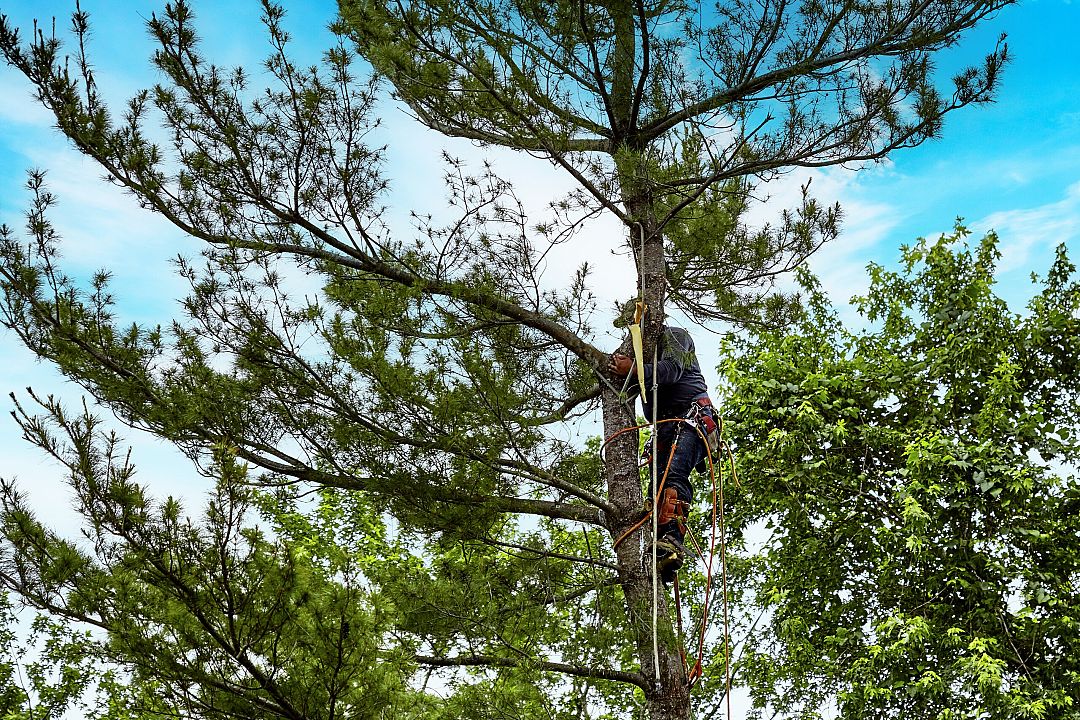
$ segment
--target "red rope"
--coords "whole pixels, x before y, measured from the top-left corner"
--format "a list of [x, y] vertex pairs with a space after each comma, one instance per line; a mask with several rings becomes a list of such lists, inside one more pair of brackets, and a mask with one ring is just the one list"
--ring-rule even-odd
[[[706, 579], [702, 607], [702, 616], [698, 629], [697, 646], [693, 666], [688, 665], [683, 651], [684, 664], [687, 668], [688, 683], [691, 687], [704, 676], [703, 663], [705, 648], [705, 638], [711, 611], [717, 541], [719, 537], [721, 566], [721, 584], [724, 631], [725, 674], [727, 714], [731, 718], [730, 700], [731, 686], [730, 639], [730, 626], [727, 578], [726, 549], [726, 535], [723, 490], [723, 474], [713, 462], [711, 453], [707, 451], [706, 458], [712, 489], [713, 508], [708, 559], [704, 550], [693, 533], [688, 532], [688, 537], [695, 551], [705, 568]], [[679, 634], [682, 638], [681, 621], [681, 599], [676, 577], [676, 611], [679, 618]], [[733, 475], [736, 479], [733, 455], [725, 442], [725, 447], [730, 460]], [[695, 429], [708, 448], [707, 440], [700, 428], [695, 425]]]

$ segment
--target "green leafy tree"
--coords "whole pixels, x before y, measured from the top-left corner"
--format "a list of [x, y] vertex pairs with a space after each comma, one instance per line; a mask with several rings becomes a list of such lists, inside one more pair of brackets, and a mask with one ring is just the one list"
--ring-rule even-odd
[[0, 710], [4, 717], [21, 720], [29, 715], [30, 706], [22, 672], [22, 654], [18, 652], [18, 638], [15, 630], [16, 618], [10, 599], [5, 594], [0, 596], [0, 647], [5, 648], [0, 656]]
[[[931, 74], [933, 53], [954, 43], [962, 31], [1003, 6], [1003, 2], [801, 3], [635, 1], [631, 2], [535, 2], [531, 0], [401, 1], [340, 0], [343, 28], [421, 122], [445, 134], [539, 154], [567, 171], [581, 187], [574, 197], [581, 207], [611, 212], [626, 224], [638, 271], [636, 287], [652, 312], [645, 317], [645, 354], [650, 355], [669, 298], [695, 320], [782, 314], [783, 298], [765, 302], [757, 291], [776, 273], [793, 268], [836, 231], [838, 208], [822, 208], [804, 191], [803, 203], [775, 226], [753, 234], [739, 223], [747, 197], [757, 184], [791, 168], [874, 160], [937, 135], [947, 112], [991, 98], [1006, 51], [1000, 44], [981, 66], [957, 74], [949, 97], [937, 89]], [[689, 703], [683, 665], [671, 644], [650, 662], [650, 635], [632, 613], [649, 594], [632, 544], [619, 555], [623, 589], [637, 633], [637, 650], [644, 676], [658, 679], [648, 694], [655, 717], [684, 717]], [[615, 443], [605, 467], [608, 524], [615, 538], [633, 522], [642, 504], [633, 437]], [[633, 423], [633, 414], [615, 391], [602, 393], [605, 436]]]
[[[601, 404], [606, 434], [633, 424], [633, 408], [603, 369], [607, 353], [594, 345], [587, 265], [562, 289], [541, 276], [545, 252], [599, 212], [623, 219], [640, 273], [626, 288], [648, 301], [647, 353], [669, 298], [696, 319], [779, 319], [792, 303], [765, 300], [773, 276], [796, 265], [836, 231], [838, 209], [821, 207], [809, 197], [774, 226], [753, 232], [740, 222], [751, 190], [787, 168], [872, 160], [937, 135], [947, 112], [991, 98], [1006, 51], [997, 46], [982, 67], [959, 74], [948, 97], [934, 88], [930, 58], [1004, 2], [698, 6], [694, 3], [343, 4], [339, 40], [318, 68], [300, 68], [290, 59], [279, 6], [263, 5], [273, 51], [264, 66], [274, 86], [260, 95], [246, 72], [216, 67], [201, 57], [189, 6], [179, 1], [149, 21], [162, 81], [117, 111], [108, 108], [92, 78], [86, 14], [73, 16], [77, 48], [69, 60], [57, 38], [39, 33], [26, 46], [8, 22], [0, 22], [0, 51], [31, 83], [64, 134], [142, 204], [206, 245], [202, 261], [180, 260], [178, 270], [191, 286], [180, 317], [164, 328], [122, 324], [102, 272], [87, 285], [64, 275], [50, 212], [55, 201], [40, 173], [31, 173], [27, 235], [0, 229], [4, 321], [33, 351], [83, 386], [122, 421], [165, 438], [209, 469], [213, 448], [230, 448], [268, 486], [295, 483], [356, 493], [391, 518], [405, 548], [392, 572], [363, 567], [393, 612], [377, 642], [380, 654], [447, 671], [444, 714], [582, 717], [604, 713], [685, 719], [691, 710], [686, 671], [665, 596], [655, 597], [640, 532], [613, 552], [610, 546], [640, 517], [643, 501], [634, 432], [612, 442], [602, 465], [550, 429]], [[423, 122], [442, 132], [540, 154], [567, 170], [577, 188], [553, 203], [550, 221], [531, 223], [505, 180], [448, 161], [446, 179], [457, 216], [444, 226], [421, 220], [417, 237], [398, 237], [379, 221], [387, 188], [380, 151], [369, 145], [379, 85], [355, 68], [359, 52]], [[331, 710], [302, 694], [291, 698], [254, 663], [236, 670], [253, 709], [261, 701], [320, 717]], [[44, 563], [21, 534], [9, 534], [10, 563]], [[298, 299], [288, 291], [296, 268], [318, 279], [322, 293]], [[43, 605], [12, 569], [4, 581], [31, 603]], [[718, 703], [724, 684], [700, 684], [703, 703]], [[44, 417], [62, 418], [62, 409], [45, 404]], [[727, 657], [723, 638], [707, 653]], [[166, 525], [172, 510], [145, 526]]]
[[739, 664], [743, 684], [753, 689], [756, 705], [801, 717], [816, 717], [816, 707], [833, 705], [839, 718], [921, 718], [937, 720], [1080, 717], [1080, 657], [1075, 638], [1080, 574], [1078, 401], [1080, 397], [1080, 282], [1063, 249], [1023, 315], [1015, 314], [995, 292], [996, 239], [992, 234], [969, 248], [963, 227], [953, 235], [905, 249], [900, 270], [871, 267], [871, 289], [856, 302], [870, 328], [846, 332], [820, 294], [790, 336], [767, 332], [754, 338], [728, 363], [731, 431], [747, 481], [733, 503], [731, 522], [756, 548], [746, 558], [754, 567], [754, 595], [747, 604], [766, 613], [762, 631], [749, 637]]

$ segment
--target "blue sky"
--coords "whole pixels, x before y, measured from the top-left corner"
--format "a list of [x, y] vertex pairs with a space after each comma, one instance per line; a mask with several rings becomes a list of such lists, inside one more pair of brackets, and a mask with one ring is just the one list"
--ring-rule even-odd
[[[982, 57], [1003, 30], [1008, 32], [1012, 62], [1006, 69], [998, 102], [950, 115], [941, 139], [898, 154], [889, 161], [858, 172], [834, 169], [813, 172], [813, 189], [821, 201], [842, 203], [846, 218], [843, 235], [814, 258], [813, 265], [837, 302], [865, 289], [866, 262], [894, 263], [898, 245], [949, 230], [958, 215], [977, 231], [997, 229], [1003, 241], [1002, 285], [1020, 306], [1030, 271], [1044, 272], [1060, 241], [1080, 250], [1080, 53], [1073, 37], [1080, 28], [1080, 5], [1064, 0], [1035, 0], [1007, 9], [938, 60], [945, 71]], [[101, 173], [50, 130], [50, 118], [31, 102], [27, 85], [11, 69], [0, 70], [0, 221], [19, 227], [26, 204], [25, 168], [44, 167], [61, 202], [54, 219], [64, 237], [65, 269], [80, 278], [103, 266], [115, 271], [114, 289], [128, 321], [167, 322], [183, 289], [166, 262], [177, 254], [195, 255], [200, 248], [99, 180]], [[146, 59], [152, 48], [142, 23], [160, 4], [143, 0], [83, 0], [95, 27], [92, 47], [98, 82], [109, 96], [120, 99], [153, 82]], [[444, 197], [433, 162], [442, 147], [460, 156], [479, 156], [469, 143], [445, 141], [426, 132], [397, 112], [388, 113], [390, 166], [400, 200], [421, 206]], [[196, 2], [199, 30], [214, 61], [226, 65], [259, 60], [267, 49], [258, 32], [250, 32], [260, 12], [256, 1]], [[60, 523], [70, 520], [66, 491], [56, 483], [57, 469], [18, 437], [16, 425], [0, 416], [0, 451], [5, 459], [0, 475], [21, 478], [45, 515]], [[21, 393], [26, 385], [77, 400], [81, 393], [21, 348], [11, 333], [0, 331], [0, 391]], [[165, 447], [129, 432], [144, 479], [158, 494], [196, 495], [202, 483]], [[539, 207], [569, 180], [537, 160], [502, 152], [494, 154], [498, 171], [529, 189]], [[302, 57], [317, 60], [335, 4], [295, 4], [286, 21]], [[601, 299], [607, 302], [630, 292], [632, 269], [606, 252], [618, 243], [619, 229], [612, 221], [591, 228], [606, 261], [597, 272]], [[58, 15], [57, 26], [64, 30], [74, 3], [51, 0], [0, 0], [0, 11], [28, 30], [32, 19]], [[808, 175], [795, 173], [770, 188], [771, 204], [758, 213], [762, 218], [793, 198]]]
[[[977, 58], [1003, 32], [1007, 32], [1011, 62], [1007, 67], [996, 103], [955, 113], [949, 116], [941, 139], [895, 155], [888, 164], [857, 174], [832, 174], [839, 183], [838, 198], [847, 211], [846, 233], [860, 235], [855, 243], [846, 244], [844, 236], [815, 261], [815, 267], [828, 278], [831, 263], [840, 261], [845, 273], [871, 259], [887, 263], [895, 259], [897, 246], [949, 229], [955, 216], [962, 216], [974, 231], [997, 230], [1003, 243], [1002, 284], [1017, 301], [1025, 296], [1024, 280], [1031, 271], [1044, 271], [1059, 241], [1079, 248], [1078, 222], [1080, 211], [1080, 51], [1074, 37], [1080, 26], [1080, 5], [1066, 0], [1036, 0], [1011, 7], [967, 37], [958, 49], [950, 50], [938, 63], [943, 71]], [[829, 283], [837, 300], [846, 299], [842, 282]], [[860, 213], [863, 207], [873, 210], [869, 217]]]

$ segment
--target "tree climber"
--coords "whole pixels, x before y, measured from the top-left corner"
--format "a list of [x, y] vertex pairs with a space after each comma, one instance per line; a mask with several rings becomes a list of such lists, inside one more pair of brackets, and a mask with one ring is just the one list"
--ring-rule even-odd
[[[645, 393], [642, 403], [643, 412], [648, 421], [657, 423], [654, 430], [657, 434], [656, 462], [650, 464], [661, 478], [662, 496], [658, 503], [656, 552], [658, 572], [665, 583], [670, 583], [685, 560], [686, 551], [682, 541], [686, 531], [686, 519], [693, 495], [689, 476], [692, 469], [703, 465], [708, 450], [702, 435], [709, 439], [716, 431], [715, 411], [707, 393], [707, 386], [696, 357], [694, 342], [686, 329], [664, 325], [659, 339], [655, 372], [652, 363], [644, 363]], [[634, 359], [617, 352], [609, 357], [608, 371], [620, 376], [627, 376], [634, 369]], [[634, 321], [635, 304], [630, 300], [614, 323], [616, 327], [626, 327]], [[701, 435], [683, 422], [659, 422], [677, 418], [684, 418], [701, 424]], [[653, 416], [652, 393], [654, 378], [656, 382], [656, 408]], [[649, 498], [655, 498], [654, 479], [650, 481]]]

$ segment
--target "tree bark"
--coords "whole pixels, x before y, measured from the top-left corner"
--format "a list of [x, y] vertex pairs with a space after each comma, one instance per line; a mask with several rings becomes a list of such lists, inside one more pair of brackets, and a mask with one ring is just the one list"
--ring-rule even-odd
[[[654, 587], [651, 545], [651, 522], [642, 527], [617, 548], [617, 561], [627, 614], [643, 676], [647, 683], [646, 702], [651, 720], [687, 720], [690, 716], [689, 686], [679, 638], [673, 624], [668, 599], [668, 589], [658, 580]], [[662, 326], [666, 284], [663, 238], [656, 225], [649, 188], [636, 185], [634, 168], [620, 168], [624, 204], [635, 222], [629, 231], [638, 269], [638, 287], [648, 308], [644, 336], [645, 361], [650, 362]], [[641, 515], [644, 499], [637, 465], [638, 432], [620, 436], [607, 448], [605, 470], [609, 502], [616, 508], [608, 527], [613, 538], [619, 538]], [[625, 400], [607, 388], [602, 399], [605, 436], [609, 437], [621, 429], [635, 424], [633, 390]]]

